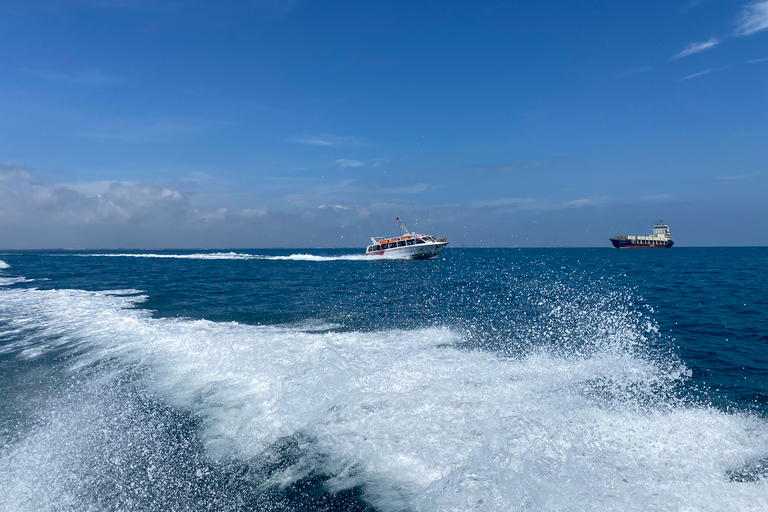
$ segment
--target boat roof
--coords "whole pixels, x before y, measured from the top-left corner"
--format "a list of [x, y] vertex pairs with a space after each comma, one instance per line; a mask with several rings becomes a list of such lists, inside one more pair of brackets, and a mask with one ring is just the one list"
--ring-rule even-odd
[[406, 240], [412, 238], [420, 238], [425, 237], [430, 235], [423, 234], [411, 233], [407, 233], [401, 236], [388, 238], [387, 237], [377, 236], [371, 238], [377, 242], [382, 242], [386, 241], [389, 242], [393, 241]]

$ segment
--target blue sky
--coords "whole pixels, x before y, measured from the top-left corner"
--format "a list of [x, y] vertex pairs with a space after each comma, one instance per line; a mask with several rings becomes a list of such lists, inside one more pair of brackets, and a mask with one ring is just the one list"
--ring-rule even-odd
[[403, 2], [56, 0], [0, 3], [0, 248], [87, 247], [364, 247], [370, 236], [397, 233], [396, 215], [412, 228], [448, 238], [454, 246], [607, 246], [613, 233], [645, 234], [660, 217], [669, 223], [677, 245], [768, 245], [768, 1], [526, 2]]

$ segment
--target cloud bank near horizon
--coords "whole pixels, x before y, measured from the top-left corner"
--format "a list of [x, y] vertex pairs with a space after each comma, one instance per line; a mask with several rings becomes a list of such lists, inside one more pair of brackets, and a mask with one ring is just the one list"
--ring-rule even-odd
[[[33, 171], [13, 163], [0, 163], [0, 249], [87, 248], [177, 248], [362, 247], [371, 236], [396, 233], [395, 215], [403, 218], [411, 229], [450, 237], [454, 246], [540, 247], [545, 246], [602, 246], [605, 236], [615, 231], [642, 232], [648, 228], [637, 220], [664, 217], [672, 222], [681, 217], [692, 218], [688, 208], [696, 208], [673, 195], [612, 198], [608, 195], [585, 197], [514, 197], [499, 195], [454, 202], [440, 194], [429, 193], [440, 188], [425, 182], [389, 188], [348, 180], [332, 183], [293, 185], [289, 194], [276, 195], [271, 188], [245, 195], [241, 190], [212, 191], [210, 182], [176, 181], [107, 181], [64, 184], [45, 184]], [[750, 217], [765, 214], [748, 206]], [[736, 223], [732, 213], [717, 215]]]

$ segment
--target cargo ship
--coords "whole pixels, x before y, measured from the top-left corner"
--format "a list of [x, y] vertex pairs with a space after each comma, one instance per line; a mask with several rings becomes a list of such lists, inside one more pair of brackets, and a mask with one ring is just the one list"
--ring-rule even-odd
[[669, 226], [661, 221], [654, 226], [652, 233], [644, 236], [621, 236], [617, 235], [609, 239], [615, 248], [668, 248], [672, 247], [674, 243], [671, 237]]

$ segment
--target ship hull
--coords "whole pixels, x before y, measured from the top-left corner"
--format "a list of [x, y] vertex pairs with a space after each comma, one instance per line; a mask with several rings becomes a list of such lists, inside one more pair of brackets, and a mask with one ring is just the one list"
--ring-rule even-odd
[[448, 242], [439, 242], [435, 243], [427, 243], [409, 246], [400, 247], [364, 253], [367, 256], [381, 256], [397, 258], [428, 259], [438, 255], [446, 246]]
[[640, 249], [638, 248], [647, 249], [664, 249], [669, 248], [673, 246], [674, 242], [670, 240], [664, 244], [658, 245], [645, 244], [623, 240], [610, 239], [614, 248], [627, 248]]

